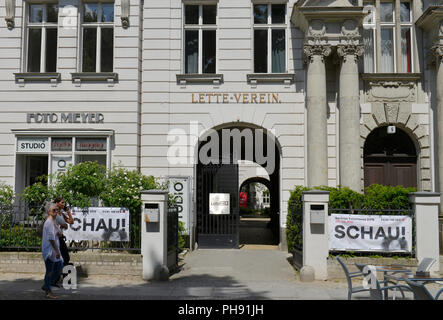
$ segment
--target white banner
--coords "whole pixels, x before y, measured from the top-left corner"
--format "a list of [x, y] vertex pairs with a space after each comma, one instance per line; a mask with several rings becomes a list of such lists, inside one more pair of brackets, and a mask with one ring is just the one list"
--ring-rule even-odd
[[408, 216], [374, 215], [364, 215], [332, 214], [329, 221], [330, 231], [329, 242], [330, 250], [336, 250], [341, 251], [345, 250], [366, 251], [399, 252], [411, 252], [412, 248], [412, 218]]
[[184, 223], [184, 226], [188, 235], [192, 234], [191, 233], [191, 217], [190, 186], [190, 177], [168, 177], [169, 185], [169, 194], [172, 194], [175, 201], [175, 204], [178, 208], [179, 220]]
[[103, 207], [90, 207], [85, 209], [77, 208], [72, 208], [71, 212], [74, 219], [74, 224], [70, 225], [68, 229], [63, 232], [68, 241], [74, 240], [77, 241], [87, 240], [106, 241], [129, 241], [130, 228], [129, 219], [129, 210], [125, 208]]

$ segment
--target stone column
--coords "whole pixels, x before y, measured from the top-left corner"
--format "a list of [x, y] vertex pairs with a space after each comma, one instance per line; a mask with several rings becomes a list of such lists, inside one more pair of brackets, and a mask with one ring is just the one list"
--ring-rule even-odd
[[[431, 50], [435, 53], [436, 71], [436, 109], [437, 117], [438, 139], [437, 138], [438, 143], [437, 146], [438, 158], [439, 192], [443, 192], [443, 44], [434, 46]], [[440, 213], [443, 212], [443, 204], [440, 202]]]
[[340, 70], [339, 88], [339, 167], [340, 185], [348, 187], [357, 192], [361, 192], [361, 161], [360, 138], [360, 113], [359, 88], [358, 57], [363, 54], [363, 45], [337, 45], [337, 54], [342, 58]]
[[330, 54], [332, 48], [328, 45], [304, 45], [304, 52], [307, 57], [307, 90], [306, 88], [307, 103], [307, 159], [308, 163], [307, 168], [307, 183], [309, 187], [324, 185], [328, 185], [327, 137], [327, 112], [326, 71], [324, 62], [324, 58]]

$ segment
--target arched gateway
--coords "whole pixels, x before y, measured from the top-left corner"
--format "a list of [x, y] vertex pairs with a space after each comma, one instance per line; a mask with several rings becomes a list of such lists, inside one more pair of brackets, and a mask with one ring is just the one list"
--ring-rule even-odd
[[[270, 180], [269, 184], [271, 196], [270, 210], [271, 214], [271, 219], [278, 220], [278, 212], [280, 212], [280, 149], [273, 134], [264, 129], [250, 126], [240, 126], [236, 124], [209, 130], [199, 139], [198, 156], [196, 171], [196, 205], [197, 217], [196, 240], [199, 247], [208, 248], [239, 248], [239, 161], [244, 160], [252, 161], [262, 166], [268, 173]], [[278, 222], [275, 231], [278, 235]]]

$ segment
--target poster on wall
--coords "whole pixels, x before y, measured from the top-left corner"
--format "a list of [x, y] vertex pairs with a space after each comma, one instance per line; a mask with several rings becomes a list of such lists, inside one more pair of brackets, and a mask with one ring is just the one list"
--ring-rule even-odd
[[408, 216], [374, 215], [338, 214], [332, 214], [329, 218], [330, 234], [329, 238], [330, 250], [345, 251], [353, 250], [358, 251], [398, 252], [412, 252], [412, 218]]
[[130, 217], [128, 208], [108, 207], [100, 207], [78, 208], [70, 208], [74, 221], [73, 225], [69, 225], [68, 229], [63, 232], [67, 239], [67, 241], [81, 241], [85, 240], [106, 241], [116, 241], [120, 242], [129, 241], [130, 227], [129, 221]]
[[209, 196], [209, 214], [214, 215], [221, 215], [230, 214], [230, 194], [228, 193], [210, 193]]
[[72, 155], [62, 155], [58, 156], [54, 155], [52, 157], [52, 173], [57, 175], [60, 173], [66, 172], [69, 165], [72, 164]]
[[178, 208], [179, 221], [183, 222], [185, 228], [188, 235], [190, 235], [192, 226], [190, 195], [190, 177], [175, 177], [171, 176], [167, 178], [169, 182], [169, 194], [173, 196], [174, 201], [174, 205]]

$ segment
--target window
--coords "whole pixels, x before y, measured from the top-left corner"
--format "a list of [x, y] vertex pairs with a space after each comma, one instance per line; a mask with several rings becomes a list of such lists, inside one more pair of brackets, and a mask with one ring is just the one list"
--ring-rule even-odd
[[369, 13], [363, 26], [363, 38], [365, 51], [364, 56], [364, 72], [369, 73], [377, 72], [384, 73], [392, 73], [397, 72], [408, 73], [413, 72], [411, 43], [412, 41], [412, 17], [411, 2], [403, 1], [399, 1], [399, 9], [394, 2], [380, 2], [379, 7], [375, 7], [374, 2], [365, 2], [364, 4]]
[[89, 2], [83, 3], [82, 18], [82, 72], [113, 72], [114, 26], [114, 3], [104, 2]]
[[184, 56], [185, 74], [216, 74], [216, 31], [217, 9], [217, 5], [185, 5], [184, 22], [185, 41], [184, 46]]
[[270, 194], [268, 190], [265, 190], [263, 193], [263, 203], [265, 204], [269, 204], [270, 202]]
[[286, 32], [287, 28], [286, 23], [286, 4], [256, 4], [253, 6], [254, 26], [254, 73], [286, 73]]
[[57, 34], [58, 12], [58, 4], [47, 3], [49, 4], [28, 4], [27, 25], [27, 53], [26, 68], [27, 72], [38, 72], [42, 73], [47, 72], [56, 72], [57, 56]]

